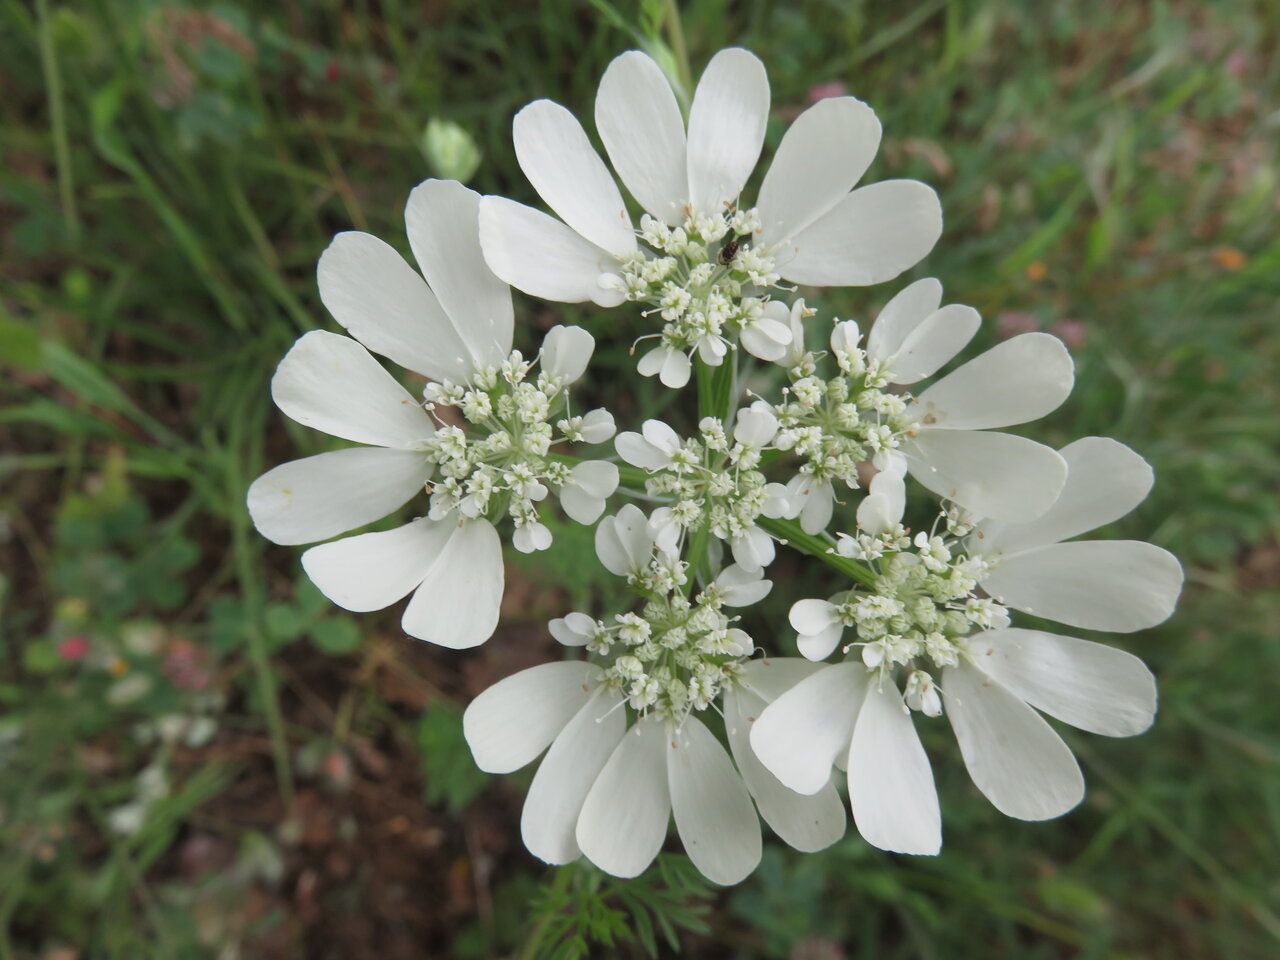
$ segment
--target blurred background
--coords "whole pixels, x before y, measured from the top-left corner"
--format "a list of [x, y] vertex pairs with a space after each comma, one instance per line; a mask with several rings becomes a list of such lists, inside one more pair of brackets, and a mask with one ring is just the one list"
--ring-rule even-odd
[[[1106, 533], [1151, 539], [1180, 555], [1189, 577], [1179, 614], [1157, 630], [1111, 640], [1146, 659], [1161, 680], [1162, 711], [1151, 733], [1123, 742], [1066, 732], [1090, 780], [1085, 804], [1059, 822], [1026, 825], [1001, 817], [970, 785], [944, 723], [927, 739], [944, 804], [945, 852], [933, 859], [885, 855], [851, 833], [830, 852], [804, 856], [770, 840], [758, 872], [733, 890], [706, 886], [676, 852], [630, 885], [580, 867], [562, 882], [522, 849], [517, 819], [528, 774], [496, 779], [477, 772], [460, 733], [461, 708], [494, 679], [557, 655], [545, 620], [611, 602], [618, 583], [596, 565], [589, 529], [557, 524], [555, 549], [535, 561], [513, 554], [500, 633], [478, 651], [454, 654], [403, 637], [396, 610], [355, 618], [326, 603], [301, 574], [298, 549], [270, 546], [254, 532], [243, 507], [245, 488], [265, 468], [327, 444], [274, 410], [266, 386], [276, 363], [299, 333], [334, 326], [316, 297], [315, 259], [337, 230], [367, 229], [406, 252], [401, 210], [410, 188], [431, 175], [536, 203], [511, 154], [510, 116], [529, 99], [548, 95], [589, 119], [597, 79], [613, 55], [669, 32], [662, 5], [551, 0], [286, 0], [282, 2], [0, 1], [0, 959], [544, 957], [673, 955], [756, 958], [1268, 958], [1280, 955], [1280, 512], [1278, 176], [1280, 8], [1270, 0], [1193, 2], [689, 2], [679, 5], [694, 77], [717, 48], [742, 43], [766, 60], [774, 97], [766, 154], [795, 115], [818, 97], [851, 93], [875, 106], [886, 133], [869, 180], [915, 176], [939, 189], [947, 221], [942, 242], [911, 275], [943, 278], [948, 301], [975, 304], [987, 320], [973, 351], [1025, 330], [1049, 330], [1071, 345], [1079, 371], [1073, 399], [1029, 433], [1056, 446], [1088, 433], [1118, 437], [1154, 463], [1158, 486], [1140, 510]], [[598, 313], [518, 299], [517, 346], [533, 347], [553, 322], [580, 322], [597, 335], [596, 396], [630, 427], [675, 397], [637, 377], [627, 347], [641, 329], [633, 311]], [[785, 609], [828, 573], [783, 551], [773, 596], [745, 624], [770, 649], [794, 650]], [[810, 296], [825, 313], [867, 321], [909, 277], [880, 287]]]

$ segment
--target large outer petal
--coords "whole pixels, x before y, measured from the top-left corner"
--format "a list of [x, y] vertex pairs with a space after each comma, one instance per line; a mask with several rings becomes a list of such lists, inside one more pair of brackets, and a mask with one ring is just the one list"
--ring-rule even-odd
[[1068, 466], [1067, 480], [1059, 497], [1046, 514], [1026, 524], [986, 523], [979, 528], [982, 537], [970, 541], [970, 546], [984, 554], [1009, 553], [1068, 539], [1114, 521], [1127, 514], [1144, 500], [1154, 481], [1152, 469], [1143, 458], [1119, 442], [1103, 437], [1085, 437], [1059, 450]]
[[1126, 651], [1095, 642], [1026, 629], [1014, 628], [983, 633], [974, 638], [974, 650], [983, 670], [1019, 698], [1047, 714], [1086, 731], [1114, 737], [1134, 736], [1151, 727], [1158, 703], [1155, 679], [1142, 661]]
[[697, 868], [712, 881], [724, 885], [734, 884], [745, 878], [758, 864], [761, 854], [761, 836], [759, 822], [749, 791], [724, 748], [697, 717], [689, 715], [673, 737], [666, 755], [671, 804], [677, 828], [686, 852]]
[[357, 612], [367, 612], [384, 608], [404, 597], [417, 587], [443, 550], [455, 525], [452, 521], [439, 522], [421, 518], [393, 530], [362, 534], [311, 548], [302, 555], [302, 564], [308, 575], [325, 596], [343, 608]]
[[338, 233], [318, 261], [317, 280], [322, 302], [338, 322], [369, 349], [403, 366], [437, 380], [464, 381], [471, 371], [474, 359], [433, 293], [420, 275], [389, 245], [374, 236], [359, 232]]
[[643, 570], [650, 558], [653, 546], [653, 540], [648, 531], [648, 520], [640, 509], [633, 504], [626, 504], [614, 516], [603, 518], [596, 528], [595, 543], [598, 556], [604, 566], [615, 575], [624, 577]]
[[753, 170], [762, 149], [770, 102], [769, 84], [764, 66], [755, 55], [742, 48], [728, 48], [717, 53], [708, 64], [697, 86], [690, 112], [688, 132], [687, 167], [691, 206], [700, 214], [717, 216], [724, 213], [724, 204], [735, 201]]
[[939, 309], [943, 291], [942, 285], [936, 278], [924, 278], [911, 283], [886, 303], [868, 333], [866, 348], [869, 358], [875, 361], [884, 361], [896, 354], [909, 336], [926, 318]]
[[575, 836], [577, 821], [587, 793], [625, 732], [626, 717], [617, 692], [602, 690], [573, 716], [556, 738], [533, 779], [522, 811], [521, 830], [526, 847], [537, 857], [551, 864], [567, 864], [581, 855]]
[[480, 205], [480, 236], [486, 262], [498, 277], [528, 294], [549, 300], [574, 303], [592, 301], [603, 307], [618, 306], [625, 298], [621, 291], [600, 286], [601, 275], [618, 273], [619, 265], [610, 254], [582, 237], [568, 226], [540, 211], [501, 197], [485, 196]]
[[627, 878], [639, 875], [652, 863], [664, 841], [671, 809], [666, 760], [669, 749], [665, 722], [652, 713], [626, 732], [587, 794], [576, 828], [576, 840], [584, 855], [594, 864], [612, 875]]
[[509, 773], [531, 763], [558, 735], [591, 698], [590, 687], [602, 677], [601, 668], [583, 661], [574, 660], [545, 663], [508, 676], [489, 687], [471, 702], [463, 715], [463, 732], [479, 768], [491, 773]]
[[957, 304], [950, 304], [932, 313], [909, 333], [900, 347], [888, 361], [892, 383], [910, 384], [931, 376], [965, 347], [979, 329], [981, 317], [973, 307]]
[[367, 447], [334, 451], [283, 464], [257, 478], [248, 491], [247, 506], [258, 531], [277, 544], [299, 544], [321, 541], [389, 515], [421, 490], [432, 469], [422, 453], [410, 451]]
[[496, 628], [504, 587], [504, 571], [500, 539], [491, 523], [481, 519], [460, 522], [452, 517], [440, 522], [451, 525], [451, 535], [406, 608], [402, 620], [402, 629], [411, 636], [453, 649], [465, 649], [484, 643]]
[[1052, 544], [1006, 557], [981, 581], [985, 590], [1002, 602], [1028, 613], [1084, 629], [1130, 632], [1154, 626], [1172, 615], [1184, 578], [1180, 563], [1170, 552], [1146, 542], [1100, 540]]
[[1070, 393], [1074, 377], [1072, 360], [1066, 348], [1058, 338], [1039, 332], [1023, 334], [1001, 343], [963, 365], [922, 392], [918, 398], [924, 417], [934, 429], [975, 430], [1005, 427], [1038, 419], [1057, 409]]
[[300, 338], [282, 360], [272, 380], [271, 391], [276, 404], [286, 415], [306, 426], [358, 443], [397, 448], [410, 446], [433, 435], [435, 426], [423, 408], [359, 343], [347, 337], [323, 331], [311, 331]]
[[764, 767], [750, 746], [750, 728], [765, 707], [765, 701], [750, 689], [733, 687], [725, 696], [724, 707], [725, 723], [733, 758], [755, 801], [760, 814], [775, 832], [789, 845], [801, 851], [812, 852], [823, 849], [840, 839], [844, 832], [846, 819], [843, 804], [833, 784], [829, 783], [812, 796], [800, 794], [786, 787]]
[[867, 684], [867, 669], [859, 663], [841, 663], [823, 667], [774, 700], [756, 721], [750, 735], [751, 746], [765, 767], [788, 788], [807, 795], [815, 794], [827, 786], [836, 756], [847, 752], [857, 715]]
[[946, 710], [971, 777], [981, 792], [1004, 814], [1018, 819], [1035, 821], [1056, 818], [1076, 806], [1084, 796], [1084, 781], [1078, 765], [1068, 746], [1034, 710], [976, 667], [966, 663], [944, 670], [941, 686], [946, 695]]
[[757, 205], [762, 227], [761, 243], [767, 246], [783, 243], [824, 215], [848, 194], [872, 162], [880, 142], [881, 126], [873, 110], [866, 104], [852, 97], [836, 97], [821, 100], [804, 111], [785, 133], [762, 184]]
[[[765, 703], [770, 703], [804, 679], [823, 669], [823, 665], [817, 664], [802, 658], [780, 657], [755, 659], [744, 664], [741, 675], [742, 684], [754, 695]], [[749, 715], [748, 720], [753, 723], [758, 715]]]
[[858, 188], [847, 195], [831, 210], [793, 238], [776, 254], [780, 276], [793, 282], [818, 286], [863, 286], [889, 281], [925, 258], [941, 234], [942, 214], [937, 194], [927, 185], [912, 180], [891, 180]]
[[855, 824], [865, 841], [881, 849], [908, 854], [935, 855], [941, 850], [941, 816], [931, 767], [901, 696], [891, 680], [869, 683], [853, 733], [848, 762], [848, 787]]
[[676, 97], [661, 70], [651, 58], [638, 51], [628, 51], [613, 59], [601, 80], [595, 104], [595, 123], [613, 167], [631, 194], [648, 213], [672, 226], [681, 224], [689, 194], [686, 162], [686, 139], [684, 123]]
[[1049, 509], [1065, 483], [1067, 470], [1063, 458], [1049, 447], [1019, 436], [995, 432], [922, 429], [915, 441], [903, 447], [912, 475], [925, 487], [939, 496], [949, 499], [977, 515], [1019, 521], [1030, 520]]
[[513, 331], [513, 307], [509, 288], [493, 274], [485, 262], [479, 239], [479, 194], [454, 181], [426, 180], [412, 191], [405, 210], [408, 238], [419, 267], [460, 339], [466, 346], [476, 366], [498, 366], [511, 352]]
[[624, 258], [636, 250], [636, 237], [622, 197], [606, 166], [592, 147], [581, 125], [571, 112], [555, 102], [543, 99], [530, 103], [516, 115], [513, 125], [513, 142], [520, 166], [541, 197], [567, 225], [591, 243], [619, 258]]

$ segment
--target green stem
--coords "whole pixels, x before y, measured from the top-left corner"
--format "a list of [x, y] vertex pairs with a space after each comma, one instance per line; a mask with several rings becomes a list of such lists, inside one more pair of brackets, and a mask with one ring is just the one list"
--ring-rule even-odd
[[692, 97], [693, 87], [689, 57], [683, 30], [682, 21], [676, 0], [666, 0], [666, 25], [679, 79], [683, 90], [685, 103]]
[[74, 186], [59, 67], [49, 19], [47, 0], [38, 0], [36, 5], [39, 23], [39, 39], [40, 53], [47, 94], [59, 188], [59, 196], [68, 237], [73, 246], [78, 246], [80, 238], [80, 223], [75, 199]]
[[762, 528], [794, 549], [813, 556], [865, 586], [872, 586], [876, 578], [875, 573], [863, 564], [855, 560], [833, 553], [827, 541], [818, 536], [805, 533], [796, 520], [767, 518], [762, 516], [757, 519], [757, 524]]

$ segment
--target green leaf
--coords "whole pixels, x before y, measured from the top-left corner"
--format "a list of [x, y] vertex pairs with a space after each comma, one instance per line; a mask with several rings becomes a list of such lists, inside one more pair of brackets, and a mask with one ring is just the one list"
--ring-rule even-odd
[[333, 616], [322, 620], [311, 628], [311, 640], [318, 649], [330, 655], [340, 655], [352, 653], [359, 648], [361, 640], [360, 632], [353, 620], [346, 617]]

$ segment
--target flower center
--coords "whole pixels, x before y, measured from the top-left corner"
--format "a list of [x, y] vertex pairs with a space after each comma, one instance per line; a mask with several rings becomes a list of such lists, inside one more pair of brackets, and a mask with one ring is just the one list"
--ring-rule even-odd
[[[438, 466], [441, 479], [430, 484], [430, 518], [438, 521], [456, 511], [464, 517], [497, 520], [505, 513], [513, 518], [518, 529], [538, 521], [537, 503], [546, 498], [549, 488], [560, 489], [569, 478], [569, 467], [547, 456], [556, 435], [550, 420], [567, 405], [567, 392], [558, 380], [542, 372], [535, 381], [529, 379], [531, 364], [516, 350], [500, 367], [478, 370], [469, 386], [445, 382], [429, 384], [425, 393], [429, 408], [456, 407], [473, 430], [443, 424], [425, 444], [428, 461]], [[578, 437], [575, 417], [555, 423], [563, 440]]]
[[680, 226], [672, 228], [646, 214], [642, 217], [639, 235], [650, 249], [651, 257], [640, 254], [621, 268], [627, 299], [650, 305], [665, 323], [661, 335], [664, 346], [684, 352], [702, 348], [704, 355], [721, 356], [734, 346], [742, 329], [761, 317], [765, 301], [762, 296], [743, 296], [744, 292], [762, 291], [779, 283], [772, 252], [753, 246], [753, 238], [760, 230], [758, 211], [727, 208], [721, 216], [688, 215]]

